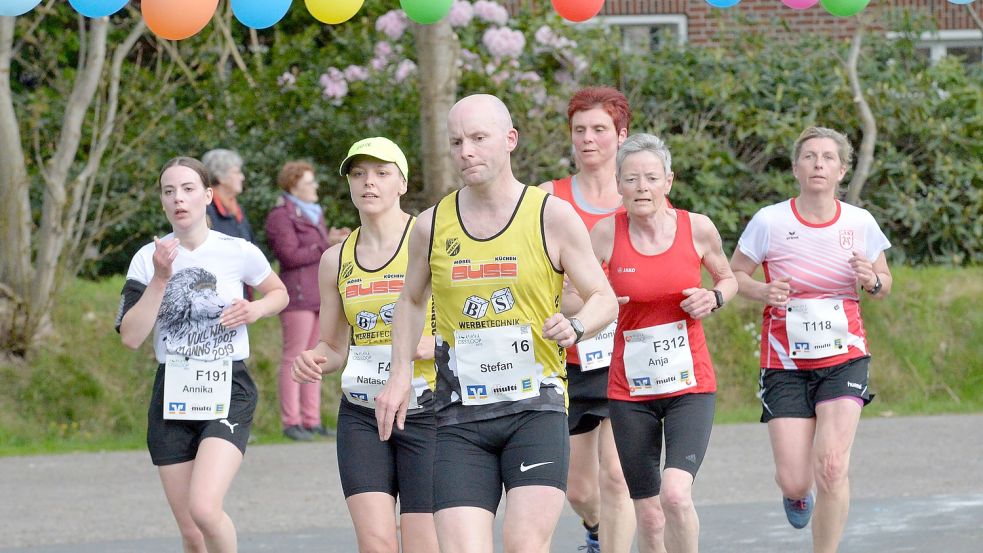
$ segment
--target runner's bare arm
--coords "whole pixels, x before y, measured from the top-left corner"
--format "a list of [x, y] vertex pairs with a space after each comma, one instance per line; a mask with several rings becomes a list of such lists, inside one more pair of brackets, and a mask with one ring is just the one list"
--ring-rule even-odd
[[858, 252], [853, 252], [853, 256], [850, 261], [851, 266], [854, 270], [857, 276], [858, 281], [863, 288], [869, 291], [875, 287], [878, 279], [882, 284], [876, 294], [867, 294], [877, 299], [883, 299], [890, 293], [893, 282], [893, 278], [888, 265], [884, 251], [878, 255], [877, 259], [871, 262], [865, 258]]
[[252, 324], [261, 318], [276, 315], [289, 303], [289, 297], [286, 288], [279, 277], [275, 272], [271, 272], [255, 289], [263, 296], [256, 300], [251, 301], [239, 298], [234, 299], [231, 306], [222, 313], [220, 322], [228, 328], [233, 328], [242, 324]]
[[[549, 197], [544, 212], [545, 240], [551, 263], [563, 270], [580, 297], [584, 299], [584, 305], [571, 317], [579, 320], [584, 327], [584, 338], [594, 336], [616, 318], [618, 311], [617, 301], [604, 273], [592, 250], [590, 238], [582, 222], [568, 202]], [[560, 314], [555, 314], [544, 324], [544, 336], [566, 347], [574, 343], [576, 336], [567, 318]]]
[[337, 371], [346, 359], [350, 337], [350, 326], [347, 321], [337, 283], [339, 256], [343, 245], [337, 244], [324, 252], [319, 265], [318, 280], [321, 301], [319, 315], [320, 334], [319, 341], [312, 350], [304, 351], [295, 358], [293, 365], [293, 379], [299, 382], [310, 382], [322, 379], [322, 375]]
[[124, 315], [120, 322], [119, 329], [122, 343], [126, 346], [133, 349], [138, 348], [153, 330], [167, 284], [172, 274], [173, 260], [177, 257], [179, 241], [173, 238], [162, 240], [154, 236], [155, 250], [153, 255], [154, 275], [150, 280], [139, 299]]
[[738, 293], [743, 297], [775, 307], [783, 307], [787, 304], [791, 289], [788, 278], [784, 277], [773, 280], [767, 283], [755, 280], [752, 276], [759, 265], [742, 252], [738, 246], [731, 259], [730, 265], [738, 284]]
[[[714, 281], [713, 289], [719, 290], [725, 303], [737, 294], [738, 283], [731, 269], [722, 247], [722, 241], [716, 227], [708, 217], [698, 214], [692, 214], [691, 219], [692, 223], [694, 247], [701, 258], [702, 265], [707, 269]], [[717, 306], [716, 296], [713, 291], [702, 288], [690, 288], [682, 292], [688, 297], [679, 304], [688, 314], [697, 319], [706, 318]]]
[[538, 187], [548, 193], [553, 194], [554, 192], [554, 185], [553, 181], [547, 181], [538, 185]]
[[376, 400], [376, 415], [380, 439], [386, 440], [390, 437], [394, 422], [399, 429], [403, 428], [412, 388], [412, 359], [418, 348], [424, 325], [428, 318], [426, 310], [431, 293], [431, 274], [429, 262], [429, 249], [434, 207], [430, 208], [419, 215], [411, 231], [408, 246], [408, 263], [404, 285], [396, 304], [392, 329], [392, 357], [389, 380]]

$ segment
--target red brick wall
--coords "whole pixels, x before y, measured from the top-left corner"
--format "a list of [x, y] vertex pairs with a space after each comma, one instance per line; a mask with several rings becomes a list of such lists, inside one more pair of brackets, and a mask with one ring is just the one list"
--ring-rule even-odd
[[[692, 43], [712, 43], [719, 33], [740, 27], [746, 18], [758, 30], [764, 25], [772, 35], [780, 36], [802, 32], [820, 32], [836, 38], [849, 38], [858, 21], [857, 17], [840, 18], [831, 15], [818, 4], [806, 10], [794, 10], [785, 6], [780, 0], [744, 0], [736, 6], [724, 9], [712, 7], [703, 0], [606, 0], [601, 15], [686, 14], [688, 21], [688, 41]], [[872, 0], [863, 13], [869, 27], [889, 30], [891, 17], [906, 9], [913, 13], [932, 16], [940, 29], [978, 29], [964, 5], [956, 5], [944, 0]], [[499, 0], [514, 6], [548, 2], [548, 0]], [[983, 18], [983, 0], [977, 0], [969, 4]]]

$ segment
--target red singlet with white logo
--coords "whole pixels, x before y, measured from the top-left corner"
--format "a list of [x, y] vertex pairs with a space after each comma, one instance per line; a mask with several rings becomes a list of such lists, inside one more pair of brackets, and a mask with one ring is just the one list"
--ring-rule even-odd
[[810, 223], [801, 218], [792, 199], [760, 209], [749, 223], [738, 242], [739, 250], [750, 259], [762, 265], [767, 282], [784, 277], [790, 278], [791, 299], [841, 300], [847, 323], [846, 352], [816, 359], [792, 359], [786, 326], [786, 310], [765, 305], [763, 316], [761, 353], [760, 362], [763, 369], [815, 369], [835, 366], [869, 354], [860, 308], [856, 275], [849, 262], [855, 250], [873, 263], [890, 244], [871, 214], [864, 209], [836, 201], [837, 209], [831, 221], [819, 224]]
[[[645, 255], [638, 252], [631, 243], [628, 231], [628, 213], [615, 214], [615, 230], [612, 253], [609, 263], [609, 280], [617, 296], [629, 296], [629, 301], [620, 307], [612, 364], [609, 370], [608, 398], [626, 401], [645, 401], [694, 393], [716, 392], [716, 381], [701, 322], [690, 317], [679, 305], [685, 298], [681, 291], [687, 288], [701, 287], [701, 260], [694, 247], [689, 212], [675, 208], [677, 227], [673, 243], [666, 251], [655, 255]], [[693, 361], [693, 371], [698, 385], [680, 391], [658, 395], [632, 396], [625, 372], [624, 358], [625, 346], [624, 332], [684, 320], [687, 327], [687, 341]]]

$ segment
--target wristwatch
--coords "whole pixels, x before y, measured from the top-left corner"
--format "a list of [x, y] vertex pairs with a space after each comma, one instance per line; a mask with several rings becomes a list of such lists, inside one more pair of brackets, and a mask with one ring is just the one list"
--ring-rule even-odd
[[578, 319], [574, 318], [567, 318], [570, 324], [576, 335], [574, 343], [579, 343], [581, 339], [584, 334], [585, 330], [582, 324]]
[[714, 288], [712, 291], [714, 293], [716, 301], [716, 306], [710, 310], [711, 312], [715, 311], [721, 308], [724, 304], [724, 300], [722, 292]]
[[882, 287], [882, 282], [879, 276], [879, 274], [875, 274], [876, 280], [875, 284], [869, 289], [862, 287], [865, 291], [872, 295], [878, 294]]

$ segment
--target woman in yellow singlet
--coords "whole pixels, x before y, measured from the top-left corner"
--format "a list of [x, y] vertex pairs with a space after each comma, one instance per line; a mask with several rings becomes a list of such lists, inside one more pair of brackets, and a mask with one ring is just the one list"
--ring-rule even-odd
[[[342, 486], [354, 525], [360, 551], [400, 551], [400, 536], [403, 551], [438, 552], [433, 514], [433, 473], [436, 430], [433, 411], [434, 361], [433, 325], [428, 325], [414, 358], [414, 391], [404, 430], [395, 430], [392, 439], [380, 442], [375, 413], [375, 399], [388, 379], [391, 344], [391, 328], [395, 303], [403, 284], [407, 261], [407, 238], [415, 219], [400, 208], [400, 198], [407, 190], [408, 166], [404, 155], [396, 144], [380, 136], [355, 142], [339, 169], [348, 179], [352, 201], [359, 212], [360, 226], [343, 242], [326, 250], [319, 267], [320, 309], [320, 340], [314, 349], [302, 352], [293, 363], [293, 378], [299, 382], [313, 382], [342, 367], [342, 398], [338, 416], [337, 453]], [[394, 515], [397, 496], [400, 503], [399, 533]]]

